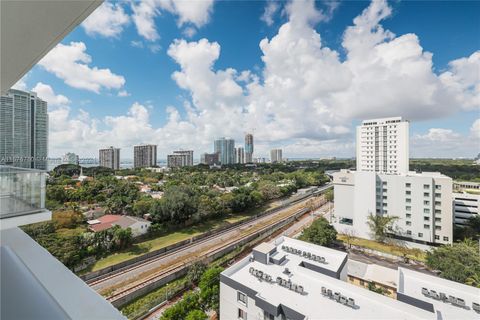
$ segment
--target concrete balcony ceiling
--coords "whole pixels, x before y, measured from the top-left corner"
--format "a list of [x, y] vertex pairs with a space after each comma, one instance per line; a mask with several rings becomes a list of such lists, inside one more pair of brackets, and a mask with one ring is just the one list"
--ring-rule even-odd
[[1, 18], [0, 22], [1, 38], [0, 53], [0, 69], [1, 73], [0, 90], [2, 95], [20, 79], [54, 47], [58, 43], [97, 8], [104, 0], [65, 0], [61, 1], [51, 0], [22, 0], [0, 1]]

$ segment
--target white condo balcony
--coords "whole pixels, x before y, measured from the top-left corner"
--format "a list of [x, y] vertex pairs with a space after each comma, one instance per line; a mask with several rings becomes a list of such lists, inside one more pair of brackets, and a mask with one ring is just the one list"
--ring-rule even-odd
[[18, 227], [27, 224], [50, 220], [51, 212], [45, 208], [45, 185], [46, 175], [43, 171], [4, 166], [0, 166], [0, 266], [1, 270], [0, 279], [0, 294], [1, 298], [0, 319], [124, 319], [120, 312], [56, 259], [51, 254], [32, 239]]

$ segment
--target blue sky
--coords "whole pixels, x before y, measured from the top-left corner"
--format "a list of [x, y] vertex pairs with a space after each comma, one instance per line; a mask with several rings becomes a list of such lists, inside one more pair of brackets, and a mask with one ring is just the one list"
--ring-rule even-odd
[[[194, 149], [198, 159], [201, 152], [211, 151], [214, 137], [231, 135], [241, 146], [244, 132], [255, 130], [257, 156], [265, 156], [271, 147], [282, 147], [287, 157], [354, 156], [354, 126], [365, 118], [401, 115], [411, 120], [411, 155], [418, 157], [471, 157], [480, 151], [480, 86], [479, 82], [480, 42], [480, 1], [359, 1], [319, 2], [205, 1], [196, 2], [151, 0], [143, 3], [107, 2], [82, 25], [78, 27], [61, 42], [63, 46], [48, 56], [26, 76], [18, 86], [35, 90], [49, 102], [51, 123], [50, 156], [57, 156], [72, 150], [83, 156], [95, 156], [99, 147], [114, 145], [122, 148], [122, 156], [129, 159], [134, 143], [158, 143], [160, 158], [177, 148]], [[85, 60], [70, 58], [86, 54], [91, 58]], [[97, 74], [94, 69], [106, 69]]]

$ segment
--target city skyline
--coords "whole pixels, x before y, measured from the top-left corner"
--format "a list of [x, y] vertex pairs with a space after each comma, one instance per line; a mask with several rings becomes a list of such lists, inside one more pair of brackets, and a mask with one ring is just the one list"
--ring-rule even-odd
[[[325, 3], [216, 2], [205, 1], [189, 15], [177, 8], [149, 7], [138, 10], [136, 4], [107, 2], [45, 57], [17, 86], [33, 90], [49, 103], [51, 122], [50, 156], [60, 156], [75, 146], [79, 155], [94, 156], [98, 148], [112, 143], [122, 148], [145, 142], [158, 144], [161, 155], [173, 149], [194, 147], [197, 155], [208, 149], [212, 137], [227, 135], [240, 142], [245, 131], [256, 131], [255, 149], [260, 154], [268, 154], [268, 150], [281, 146], [291, 157], [350, 157], [354, 155], [354, 128], [363, 118], [401, 116], [413, 121], [411, 151], [413, 157], [449, 157], [452, 153], [460, 157], [472, 157], [479, 138], [480, 124], [478, 117], [478, 75], [468, 73], [480, 63], [479, 41], [473, 41], [475, 26], [474, 13], [480, 4], [476, 2], [417, 4], [410, 2], [343, 2], [330, 7]], [[364, 49], [376, 54], [372, 63], [359, 64]], [[250, 29], [234, 28], [239, 19], [247, 21]], [[276, 50], [277, 47], [295, 46], [298, 51]], [[309, 64], [304, 66], [298, 56], [309, 56]], [[363, 40], [368, 47], [363, 49], [352, 37]], [[209, 89], [203, 93], [198, 83], [206, 83]], [[377, 81], [374, 75], [381, 70], [383, 81]], [[75, 80], [69, 76], [83, 70]], [[361, 32], [363, 25], [370, 27], [368, 32]], [[139, 25], [138, 21], [145, 21], [146, 30]], [[291, 88], [283, 88], [289, 78]], [[124, 155], [132, 159], [133, 150]], [[143, 17], [139, 12], [153, 13]], [[123, 55], [112, 55], [120, 49]], [[452, 22], [445, 26], [446, 17]]]

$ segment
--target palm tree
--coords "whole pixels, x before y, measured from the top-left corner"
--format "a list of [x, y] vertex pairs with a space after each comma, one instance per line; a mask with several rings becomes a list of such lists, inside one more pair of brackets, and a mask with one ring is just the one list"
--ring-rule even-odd
[[391, 216], [375, 215], [370, 212], [367, 218], [367, 223], [376, 241], [384, 242], [388, 235], [387, 233], [388, 229], [395, 221], [400, 218], [396, 216]]

